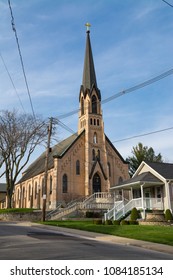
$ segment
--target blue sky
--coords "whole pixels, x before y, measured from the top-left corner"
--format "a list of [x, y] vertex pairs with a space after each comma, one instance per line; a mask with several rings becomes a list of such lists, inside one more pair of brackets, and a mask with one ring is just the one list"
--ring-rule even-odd
[[[82, 80], [86, 35], [85, 30], [85, 22], [91, 22], [91, 40], [98, 86], [101, 90], [102, 100], [115, 94], [152, 78], [168, 70], [173, 68], [172, 50], [173, 42], [173, 9], [161, 0], [94, 0], [27, 0], [11, 0], [11, 4], [28, 82], [35, 113], [41, 116], [45, 119], [49, 117], [57, 117], [79, 108], [78, 99], [79, 91]], [[173, 130], [120, 142], [115, 142], [117, 140], [166, 128], [173, 127], [173, 83], [172, 74], [156, 83], [120, 97], [102, 105], [105, 132], [109, 138], [124, 158], [131, 155], [132, 147], [141, 142], [145, 145], [153, 147], [156, 153], [161, 153], [165, 161], [173, 163]], [[31, 113], [31, 109], [22, 71], [14, 32], [11, 27], [11, 18], [7, 0], [0, 0], [0, 52], [9, 71], [26, 112]], [[23, 110], [0, 57], [0, 109], [14, 109]], [[73, 130], [77, 132], [78, 115], [76, 114], [60, 120]], [[58, 142], [71, 134], [59, 127], [58, 127]], [[31, 161], [45, 148], [41, 147], [34, 153]], [[168, 1], [173, 5], [173, 0]]]

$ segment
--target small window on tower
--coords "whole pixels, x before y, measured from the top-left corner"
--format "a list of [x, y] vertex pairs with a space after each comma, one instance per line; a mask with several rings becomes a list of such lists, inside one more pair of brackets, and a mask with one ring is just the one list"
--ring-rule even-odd
[[96, 144], [97, 142], [97, 133], [95, 132], [94, 134], [93, 143]]
[[97, 126], [99, 126], [99, 119], [97, 119]]
[[92, 117], [90, 120], [90, 125], [92, 125]]

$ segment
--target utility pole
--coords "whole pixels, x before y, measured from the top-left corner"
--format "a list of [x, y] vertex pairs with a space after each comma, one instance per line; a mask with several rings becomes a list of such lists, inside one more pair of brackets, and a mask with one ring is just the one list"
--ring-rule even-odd
[[45, 161], [45, 168], [44, 181], [43, 198], [43, 202], [42, 215], [42, 219], [43, 223], [45, 221], [46, 207], [47, 190], [47, 186], [48, 172], [48, 165], [50, 149], [50, 143], [52, 131], [52, 125], [53, 119], [51, 116], [48, 128], [48, 136], [47, 145]]

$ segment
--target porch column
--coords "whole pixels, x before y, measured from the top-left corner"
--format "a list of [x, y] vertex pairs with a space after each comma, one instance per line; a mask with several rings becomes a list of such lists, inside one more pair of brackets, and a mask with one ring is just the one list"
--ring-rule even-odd
[[144, 203], [144, 199], [143, 188], [144, 184], [142, 184], [140, 185], [141, 189], [141, 201], [142, 205], [141, 205], [143, 210], [143, 214], [144, 212], [143, 218], [145, 218], [145, 212]]
[[133, 198], [133, 188], [132, 187], [130, 188], [131, 194], [131, 201]]
[[166, 188], [165, 188], [167, 200], [166, 205], [167, 203], [167, 207], [165, 207], [171, 210], [173, 208], [171, 208], [170, 193], [170, 187], [171, 181], [167, 181], [165, 185]]

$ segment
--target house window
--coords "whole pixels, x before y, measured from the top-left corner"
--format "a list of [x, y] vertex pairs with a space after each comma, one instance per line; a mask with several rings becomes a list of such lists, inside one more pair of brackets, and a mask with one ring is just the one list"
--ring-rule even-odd
[[63, 193], [67, 193], [68, 191], [68, 179], [66, 174], [64, 174], [62, 180], [62, 191]]
[[78, 159], [76, 162], [76, 175], [80, 175], [80, 161]]
[[52, 194], [52, 176], [50, 174], [50, 194]]
[[97, 100], [95, 95], [93, 95], [92, 98], [92, 113], [97, 114]]

